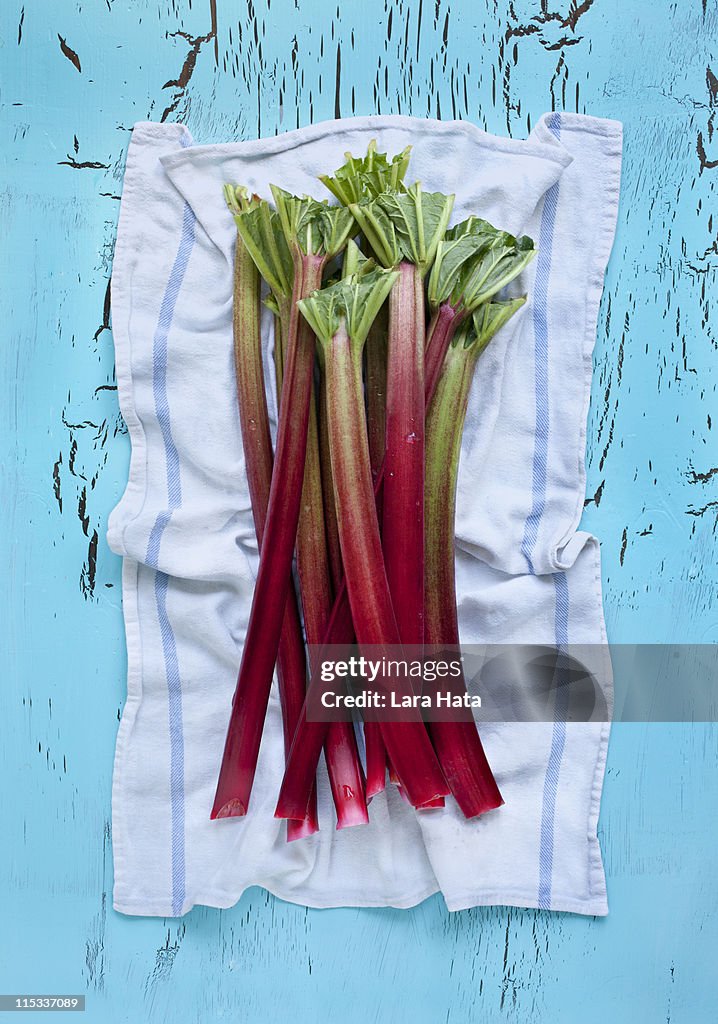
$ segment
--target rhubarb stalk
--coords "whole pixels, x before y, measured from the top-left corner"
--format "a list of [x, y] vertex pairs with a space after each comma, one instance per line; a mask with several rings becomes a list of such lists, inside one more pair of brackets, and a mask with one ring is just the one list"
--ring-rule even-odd
[[[307, 437], [307, 449], [296, 545], [297, 565], [307, 645], [315, 649], [323, 640], [333, 605], [332, 573], [338, 573], [340, 583], [342, 575], [338, 533], [330, 539], [329, 501], [334, 512], [333, 490], [325, 493], [321, 463], [316, 404], [312, 394]], [[325, 754], [331, 791], [336, 812], [338, 829], [368, 822], [364, 775], [357, 748], [356, 739], [352, 723], [340, 720], [330, 723], [324, 742]], [[292, 720], [289, 747], [299, 721], [301, 704]], [[297, 823], [289, 818], [287, 830], [291, 831]], [[313, 791], [309, 801], [309, 809], [315, 797]]]
[[314, 338], [310, 327], [299, 315], [297, 302], [319, 286], [326, 261], [344, 246], [352, 228], [352, 217], [342, 210], [332, 210], [317, 201], [295, 199], [283, 193], [281, 215], [285, 238], [292, 240], [291, 252], [294, 272], [291, 309], [286, 334], [286, 351], [275, 458], [258, 573], [211, 818], [237, 816], [247, 813], [291, 578], [292, 561], [300, 510], [314, 365]]
[[[382, 509], [381, 490], [377, 495], [376, 484], [384, 462], [386, 431], [387, 344], [388, 322], [386, 304], [380, 310], [370, 329], [365, 346], [366, 403], [367, 411], [368, 440], [372, 480], [375, 488], [376, 504], [380, 527], [382, 523]], [[385, 789], [387, 765], [386, 751], [378, 722], [368, 720], [364, 723], [367, 799], [372, 799]]]
[[[314, 387], [310, 399], [305, 468], [296, 545], [297, 565], [306, 639], [309, 650], [317, 650], [323, 639], [330, 617], [333, 601], [332, 571], [341, 573], [338, 533], [330, 537], [332, 523], [327, 514], [331, 500], [331, 512], [335, 515], [333, 493], [324, 493], [325, 487], [322, 476], [319, 429]], [[330, 785], [336, 812], [338, 829], [368, 822], [364, 774], [359, 757], [352, 723], [340, 720], [330, 723], [324, 743]], [[285, 213], [286, 193], [275, 190], [280, 219]], [[284, 219], [290, 224], [291, 212]], [[357, 249], [350, 241], [347, 246]], [[295, 729], [298, 717], [292, 722]], [[293, 223], [289, 230], [294, 231]]]
[[[234, 349], [240, 424], [248, 484], [258, 546], [261, 551], [271, 483], [273, 455], [265, 390], [260, 325], [260, 283], [258, 269], [238, 234], [235, 258], [233, 320]], [[294, 589], [289, 588], [278, 651], [277, 667], [286, 759], [300, 714], [306, 691], [306, 660], [300, 619]], [[287, 840], [291, 841], [318, 831], [316, 793], [313, 789], [309, 802], [305, 821], [288, 821]], [[243, 189], [226, 186], [225, 195], [229, 208], [236, 216], [256, 207], [258, 201]]]
[[351, 204], [350, 208], [379, 262], [387, 268], [396, 268], [398, 276], [390, 297], [389, 309], [385, 455], [382, 509], [382, 537], [387, 576], [402, 643], [419, 646], [423, 643], [424, 587], [424, 369], [425, 323], [423, 283], [448, 224], [454, 197], [436, 193], [423, 193], [419, 183], [402, 192], [383, 192], [374, 199]]
[[[439, 382], [427, 414], [426, 487], [426, 573], [425, 638], [427, 644], [459, 646], [459, 635], [456, 602], [454, 537], [457, 482], [461, 441], [471, 385], [478, 357], [493, 336], [526, 300], [519, 299], [501, 303], [487, 303], [474, 314], [473, 322], [461, 329], [447, 352]], [[500, 806], [503, 801], [487, 761], [475, 723], [471, 721], [431, 721], [431, 737], [451, 791], [465, 816], [470, 818]], [[465, 689], [463, 678], [457, 685]]]
[[[344, 280], [299, 303], [299, 308], [312, 326], [323, 349], [328, 391], [334, 398], [328, 409], [328, 429], [341, 549], [354, 628], [360, 648], [370, 645], [400, 646], [401, 640], [389, 589], [373, 495], [362, 382], [362, 351], [369, 328], [398, 275], [377, 270], [360, 278]], [[415, 806], [425, 804], [448, 791], [423, 723], [418, 715], [404, 722], [381, 722], [381, 732], [390, 759], [409, 798]]]
[[326, 386], [326, 375], [320, 359], [319, 406], [319, 441], [321, 476], [325, 521], [326, 537], [333, 592], [335, 598], [342, 585], [343, 579], [343, 571], [336, 513], [335, 500], [331, 470], [327, 421], [327, 410], [328, 398]]

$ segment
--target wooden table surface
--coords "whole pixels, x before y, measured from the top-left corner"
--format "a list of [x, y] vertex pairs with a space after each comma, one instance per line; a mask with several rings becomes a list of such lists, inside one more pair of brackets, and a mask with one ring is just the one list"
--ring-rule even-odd
[[374, 1022], [707, 1022], [716, 1020], [716, 815], [718, 791], [716, 728], [702, 725], [620, 725], [613, 732], [600, 827], [612, 913], [603, 920], [497, 907], [450, 915], [437, 897], [412, 910], [305, 910], [253, 889], [229, 912], [197, 908], [183, 920], [127, 919], [111, 910], [110, 786], [114, 739], [126, 686], [119, 561], [105, 546], [106, 519], [127, 478], [128, 440], [116, 403], [108, 290], [125, 154], [132, 123], [147, 119], [186, 122], [198, 142], [253, 138], [336, 116], [380, 112], [467, 119], [492, 132], [523, 138], [543, 111], [554, 108], [619, 118], [626, 129], [622, 203], [599, 325], [589, 425], [587, 527], [601, 538], [607, 622], [612, 641], [715, 642], [718, 633], [716, 391], [718, 353], [714, 317], [718, 255], [718, 108], [718, 0], [335, 0], [4, 0], [0, 14], [3, 139], [1, 317], [2, 327], [2, 636], [7, 640], [0, 700], [0, 784], [2, 794], [0, 991], [87, 993], [87, 1021]]

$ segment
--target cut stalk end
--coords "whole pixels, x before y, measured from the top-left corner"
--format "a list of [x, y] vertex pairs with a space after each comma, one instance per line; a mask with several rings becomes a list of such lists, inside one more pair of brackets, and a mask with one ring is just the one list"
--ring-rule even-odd
[[239, 800], [233, 799], [219, 805], [215, 804], [210, 815], [210, 819], [213, 820], [224, 818], [239, 817], [245, 816], [247, 812], [246, 806]]
[[287, 842], [292, 842], [302, 838], [305, 838], [318, 832], [319, 828], [318, 822], [312, 818], [308, 817], [301, 821], [288, 820], [287, 825]]
[[355, 795], [348, 786], [344, 786], [344, 793], [345, 800], [340, 806], [341, 809], [337, 808], [337, 820], [336, 829], [339, 830], [346, 828], [369, 823], [369, 816], [363, 796], [359, 799], [355, 799]]

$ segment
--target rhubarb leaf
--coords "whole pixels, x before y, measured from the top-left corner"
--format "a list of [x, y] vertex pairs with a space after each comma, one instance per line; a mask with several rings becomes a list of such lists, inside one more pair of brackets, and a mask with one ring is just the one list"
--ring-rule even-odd
[[463, 221], [447, 230], [445, 237], [446, 240], [454, 240], [466, 237], [483, 237], [494, 236], [498, 230], [489, 222], [473, 215], [471, 215]]
[[223, 190], [227, 205], [235, 218], [248, 211], [257, 207], [262, 201], [258, 195], [250, 193], [246, 186], [225, 184]]
[[384, 193], [369, 201], [352, 204], [350, 208], [379, 262], [388, 269], [403, 261], [415, 264], [425, 276], [434, 258], [437, 247], [446, 230], [453, 206], [454, 196], [447, 196], [441, 193], [424, 193], [417, 182], [404, 193]]
[[446, 232], [445, 238], [439, 243], [428, 286], [428, 301], [433, 310], [444, 302], [450, 302], [454, 308], [462, 307], [469, 312], [489, 299], [514, 279], [534, 256], [535, 252], [532, 240], [525, 236], [518, 239], [493, 227], [490, 223], [475, 217], [470, 218]]
[[461, 272], [465, 270], [467, 263], [486, 253], [498, 233], [492, 228], [490, 233], [471, 235], [462, 235], [452, 239], [447, 236], [438, 245], [428, 284], [427, 297], [432, 310], [437, 309], [442, 303], [450, 300], [459, 281]]
[[291, 296], [294, 270], [291, 255], [277, 214], [267, 202], [256, 197], [247, 198], [247, 190], [239, 186], [225, 186], [225, 198], [234, 217], [238, 233], [259, 271], [276, 298]]
[[397, 277], [398, 273], [375, 268], [367, 273], [346, 278], [326, 288], [316, 291], [306, 299], [299, 301], [299, 309], [318, 337], [324, 344], [329, 344], [344, 321], [348, 333], [354, 343], [361, 347], [375, 318], [388, 295]]
[[326, 201], [320, 201], [308, 196], [299, 197], [293, 195], [277, 186], [272, 185], [271, 188], [286, 241], [290, 248], [296, 244], [304, 255], [325, 255], [330, 258], [340, 252], [355, 229], [354, 219], [349, 210], [340, 207], [330, 207]]
[[489, 246], [478, 253], [476, 259], [466, 264], [461, 273], [451, 297], [452, 304], [462, 303], [465, 309], [471, 312], [493, 297], [520, 274], [535, 256], [536, 251], [532, 240], [527, 235], [517, 239], [506, 232], [497, 232], [497, 236]]
[[457, 338], [455, 344], [463, 344], [464, 349], [472, 348], [478, 355], [498, 332], [515, 314], [526, 303], [526, 296], [505, 301], [486, 302], [477, 309], [466, 323]]
[[342, 278], [350, 277], [354, 275], [366, 273], [375, 266], [375, 262], [364, 255], [355, 241], [351, 238], [347, 243], [344, 253], [342, 268]]
[[354, 157], [349, 153], [345, 153], [346, 163], [331, 175], [321, 175], [320, 179], [338, 200], [345, 207], [364, 199], [372, 199], [384, 192], [406, 191], [403, 179], [407, 169], [411, 147], [407, 146], [402, 152], [389, 159], [386, 153], [376, 153], [376, 140], [371, 140], [365, 157]]

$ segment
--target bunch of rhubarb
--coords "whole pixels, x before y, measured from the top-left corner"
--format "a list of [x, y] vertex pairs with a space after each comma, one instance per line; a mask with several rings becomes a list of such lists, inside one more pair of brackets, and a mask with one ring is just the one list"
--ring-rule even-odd
[[[308, 692], [327, 647], [356, 643], [362, 653], [459, 645], [454, 568], [455, 500], [463, 426], [474, 372], [480, 352], [525, 301], [500, 295], [528, 264], [535, 252], [531, 239], [514, 237], [474, 215], [450, 228], [453, 197], [405, 184], [410, 150], [389, 159], [371, 144], [365, 157], [348, 156], [343, 167], [321, 180], [340, 204], [294, 195], [272, 185], [273, 205], [238, 186], [227, 186], [224, 194], [237, 227], [234, 287], [234, 349], [241, 433], [259, 553], [258, 571], [211, 818], [242, 817], [248, 810], [271, 686], [276, 667], [284, 730], [285, 770], [274, 815], [286, 819], [289, 841], [317, 832], [317, 765], [324, 752], [338, 828], [369, 822], [369, 802], [391, 782], [416, 809], [441, 808], [452, 797], [468, 819], [494, 809], [503, 803], [473, 720], [423, 720], [418, 710], [396, 719], [366, 715], [363, 724], [364, 758], [362, 763], [353, 721], [318, 721], [309, 712]], [[264, 303], [275, 313], [274, 357], [279, 415], [275, 446], [269, 430], [260, 329], [262, 279], [269, 290]], [[407, 678], [392, 681], [405, 694], [414, 694], [418, 681]]]

